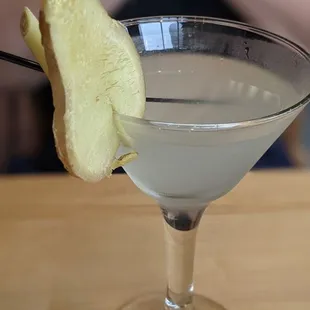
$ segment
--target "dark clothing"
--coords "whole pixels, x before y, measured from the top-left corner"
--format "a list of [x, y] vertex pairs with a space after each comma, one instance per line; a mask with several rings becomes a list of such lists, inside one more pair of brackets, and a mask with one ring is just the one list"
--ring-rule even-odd
[[287, 168], [292, 167], [292, 163], [287, 155], [283, 141], [280, 137], [272, 146], [261, 158], [256, 164], [253, 169], [258, 169], [277, 168]]
[[119, 20], [129, 19], [138, 17], [142, 17], [164, 15], [185, 15], [206, 16], [236, 20], [240, 21], [241, 20], [237, 13], [230, 8], [226, 3], [221, 0], [159, 0], [155, 1], [135, 0], [129, 0], [120, 11], [116, 13], [114, 17]]

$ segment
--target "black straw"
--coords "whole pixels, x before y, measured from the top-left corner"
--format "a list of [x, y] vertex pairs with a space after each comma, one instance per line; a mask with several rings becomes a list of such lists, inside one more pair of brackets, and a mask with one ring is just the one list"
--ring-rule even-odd
[[36, 71], [43, 72], [43, 70], [39, 64], [37, 62], [15, 55], [2, 51], [0, 51], [0, 60], [4, 60], [4, 61], [8, 62], [24, 67], [31, 69]]
[[[27, 68], [40, 72], [44, 72], [42, 68], [39, 63], [16, 55], [2, 51], [0, 51], [0, 60], [2, 60]], [[146, 100], [147, 102], [162, 103], [190, 103], [195, 104], [204, 103], [208, 103], [208, 101], [204, 100], [181, 99], [173, 98], [151, 98], [147, 97]]]

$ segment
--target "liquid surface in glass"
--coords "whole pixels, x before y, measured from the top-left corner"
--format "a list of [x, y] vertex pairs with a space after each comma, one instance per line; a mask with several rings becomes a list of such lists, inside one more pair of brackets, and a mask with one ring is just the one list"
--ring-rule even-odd
[[[145, 119], [183, 124], [214, 124], [212, 131], [198, 131], [195, 125], [187, 130], [169, 130], [160, 127], [140, 126], [134, 123], [123, 121], [123, 127], [131, 139], [133, 149], [139, 153], [138, 159], [125, 166], [125, 170], [140, 189], [153, 197], [166, 206], [184, 208], [195, 206], [199, 207], [207, 202], [218, 198], [232, 189], [250, 169], [292, 121], [300, 111], [273, 122], [231, 130], [216, 130], [216, 127], [226, 127], [220, 124], [244, 121], [263, 117], [280, 111], [288, 107], [294, 102], [298, 102], [299, 95], [289, 83], [269, 71], [254, 65], [236, 60], [200, 54], [167, 53], [142, 57], [142, 61], [148, 97], [170, 98], [194, 100], [194, 103], [147, 102], [145, 115]], [[129, 151], [125, 147], [121, 147], [120, 154]]]

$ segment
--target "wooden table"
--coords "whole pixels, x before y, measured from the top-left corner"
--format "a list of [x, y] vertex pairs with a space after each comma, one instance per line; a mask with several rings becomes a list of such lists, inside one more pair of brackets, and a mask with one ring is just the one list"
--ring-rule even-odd
[[[150, 291], [163, 290], [165, 285], [163, 229], [159, 210], [151, 199], [140, 193], [126, 176], [115, 176], [96, 185], [87, 184], [66, 176], [36, 176], [20, 178], [0, 178], [1, 205], [0, 209], [0, 310], [113, 310], [133, 297]], [[253, 173], [248, 175], [233, 192], [212, 204], [204, 215], [199, 233], [195, 275], [197, 291], [223, 304], [230, 310], [310, 310], [310, 172], [283, 172]]]

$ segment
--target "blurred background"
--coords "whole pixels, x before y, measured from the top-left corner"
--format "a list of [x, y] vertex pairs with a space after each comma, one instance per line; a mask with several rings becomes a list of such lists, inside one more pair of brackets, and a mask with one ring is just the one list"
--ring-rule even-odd
[[[61, 173], [65, 171], [57, 157], [54, 145], [52, 130], [53, 107], [50, 86], [44, 75], [0, 60], [0, 174], [43, 173]], [[251, 23], [268, 29], [290, 38], [305, 46], [309, 46], [307, 41], [310, 37], [303, 29], [303, 21], [308, 19], [304, 12], [309, 12], [309, 5], [303, 0], [297, 0], [301, 5], [308, 5], [308, 10], [294, 11], [298, 4], [294, 3], [294, 8], [290, 5], [291, 1], [285, 0], [231, 0], [226, 2], [218, 0], [102, 0], [103, 4], [113, 17], [120, 20], [130, 18], [154, 15], [194, 15], [218, 17]], [[310, 126], [308, 120], [310, 116], [310, 109], [308, 108], [266, 153], [256, 165], [254, 169], [281, 168], [300, 168], [309, 166], [310, 160], [308, 153], [310, 149]], [[33, 59], [23, 41], [19, 31], [19, 20], [23, 7], [28, 6], [37, 16], [40, 0], [1, 0], [0, 24], [1, 28], [0, 39], [0, 50]], [[116, 172], [122, 172], [121, 168]]]

